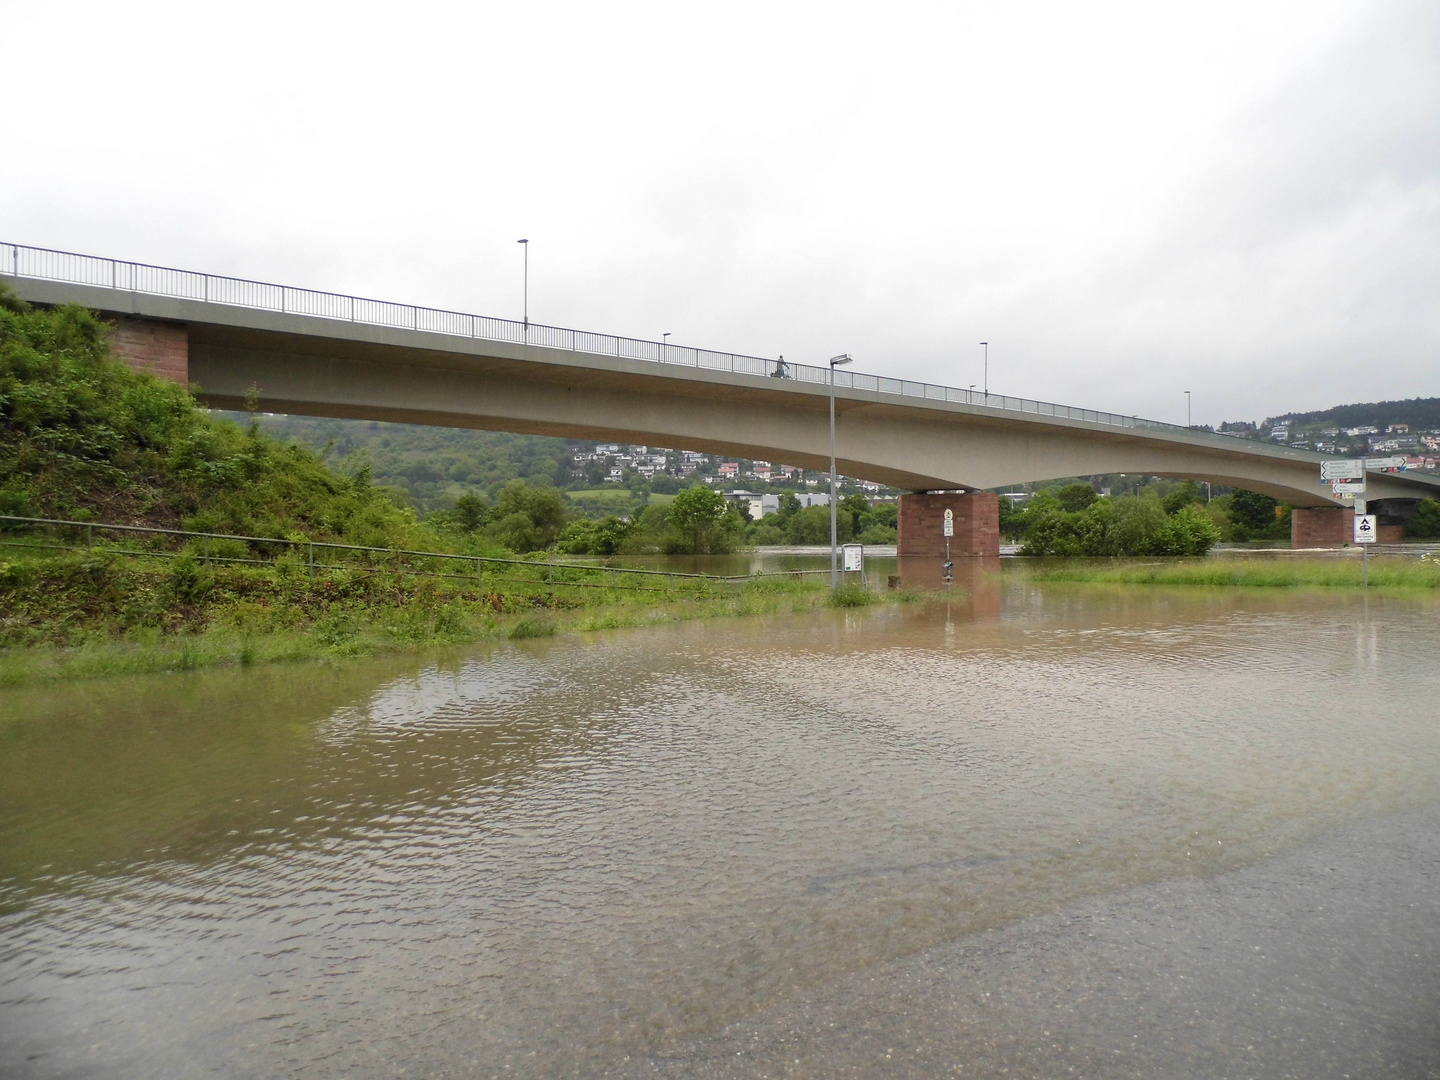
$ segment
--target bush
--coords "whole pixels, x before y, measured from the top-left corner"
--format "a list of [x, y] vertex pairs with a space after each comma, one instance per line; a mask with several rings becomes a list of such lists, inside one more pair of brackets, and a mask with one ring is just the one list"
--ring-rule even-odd
[[828, 603], [834, 607], [852, 607], [867, 606], [878, 602], [878, 597], [862, 584], [858, 582], [846, 582], [838, 585], [829, 598]]
[[1167, 515], [1157, 498], [1123, 496], [1098, 501], [1081, 513], [1043, 507], [1030, 519], [1022, 554], [1073, 556], [1202, 555], [1220, 539], [1220, 532], [1204, 513], [1192, 507], [1183, 508], [1174, 515]]
[[1404, 534], [1407, 538], [1422, 539], [1431, 539], [1440, 538], [1440, 501], [1429, 499], [1419, 503], [1414, 513], [1405, 523]]
[[538, 617], [526, 617], [517, 621], [509, 631], [507, 637], [512, 640], [555, 636], [557, 630], [556, 624], [551, 620]]
[[788, 543], [788, 537], [784, 530], [769, 522], [768, 518], [752, 527], [749, 539], [753, 544], [765, 546], [776, 546]]
[[560, 534], [556, 543], [556, 550], [566, 554], [612, 555], [619, 552], [634, 528], [634, 524], [613, 514], [599, 520], [583, 519], [571, 522]]
[[565, 525], [566, 511], [563, 497], [557, 489], [547, 486], [531, 486], [520, 480], [513, 480], [500, 491], [491, 515], [491, 523], [485, 530], [487, 536], [515, 552], [528, 552], [544, 549], [553, 544]]

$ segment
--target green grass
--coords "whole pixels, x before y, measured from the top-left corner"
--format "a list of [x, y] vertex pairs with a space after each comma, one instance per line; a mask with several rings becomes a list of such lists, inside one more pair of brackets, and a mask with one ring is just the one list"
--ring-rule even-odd
[[[1034, 571], [1032, 579], [1043, 582], [1278, 588], [1361, 588], [1363, 567], [1357, 558], [1249, 560], [1210, 559], [1105, 566], [1083, 565], [1047, 568]], [[1440, 561], [1392, 558], [1371, 558], [1368, 573], [1370, 588], [1428, 589], [1440, 587]]]
[[[0, 648], [0, 687], [119, 675], [158, 673], [280, 662], [339, 662], [351, 658], [499, 639], [516, 640], [717, 618], [800, 612], [835, 603], [822, 580], [773, 576], [730, 585], [682, 578], [650, 591], [567, 587], [565, 583], [488, 574], [458, 582], [336, 572], [316, 575], [256, 568], [202, 568], [203, 578], [186, 586], [206, 591], [204, 601], [178, 602], [173, 566], [61, 556], [7, 565], [9, 610], [0, 622], [7, 648]], [[577, 583], [595, 584], [606, 575], [584, 567], [554, 572]], [[882, 602], [881, 594], [847, 595], [844, 604]], [[884, 597], [908, 601], [909, 593]]]

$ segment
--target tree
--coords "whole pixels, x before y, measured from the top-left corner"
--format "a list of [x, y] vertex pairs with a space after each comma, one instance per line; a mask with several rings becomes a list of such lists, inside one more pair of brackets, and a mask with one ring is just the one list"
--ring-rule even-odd
[[1414, 512], [1405, 524], [1404, 535], [1409, 538], [1424, 539], [1440, 538], [1440, 501], [1429, 499], [1419, 503]]
[[[828, 507], [815, 505], [802, 509], [789, 521], [786, 530], [792, 543], [816, 545], [830, 543], [830, 520]], [[842, 543], [852, 538], [852, 520], [850, 514], [837, 514], [837, 540]]]
[[1068, 512], [1079, 512], [1087, 509], [1095, 503], [1098, 497], [1092, 485], [1084, 483], [1075, 483], [1062, 488], [1056, 493], [1061, 509]]
[[1164, 498], [1162, 505], [1167, 514], [1174, 515], [1184, 508], [1195, 505], [1200, 499], [1200, 487], [1194, 480], [1187, 480]]
[[486, 499], [482, 495], [471, 492], [461, 496], [456, 500], [452, 513], [455, 521], [463, 531], [472, 533], [487, 523], [490, 518], [490, 510]]
[[696, 485], [677, 494], [670, 506], [668, 515], [671, 534], [666, 543], [667, 550], [676, 553], [713, 554], [733, 550], [744, 530], [744, 522], [737, 511], [717, 492], [705, 485]]
[[1249, 533], [1261, 532], [1272, 526], [1277, 518], [1275, 512], [1278, 502], [1274, 497], [1243, 489], [1236, 489], [1233, 494], [1230, 505], [1230, 516], [1233, 523], [1244, 528]]
[[844, 495], [837, 507], [837, 514], [846, 514], [850, 515], [851, 536], [858, 535], [862, 530], [862, 519], [870, 514], [870, 503], [862, 494], [855, 492]]
[[566, 512], [564, 501], [559, 491], [549, 486], [531, 486], [520, 480], [513, 480], [500, 491], [487, 533], [513, 551], [524, 552], [543, 549], [552, 544], [565, 524]]

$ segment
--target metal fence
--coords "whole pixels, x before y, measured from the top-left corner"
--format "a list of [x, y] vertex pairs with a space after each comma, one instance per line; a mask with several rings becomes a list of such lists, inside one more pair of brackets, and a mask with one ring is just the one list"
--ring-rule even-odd
[[[768, 574], [726, 576], [624, 567], [590, 563], [517, 559], [280, 538], [268, 538], [110, 523], [0, 515], [0, 532], [11, 530], [39, 530], [62, 533], [60, 539], [85, 537], [83, 543], [53, 544], [0, 540], [0, 545], [46, 550], [95, 551], [124, 556], [172, 558], [186, 552], [208, 562], [253, 565], [272, 565], [275, 559], [213, 554], [208, 547], [209, 541], [237, 541], [254, 548], [267, 548], [303, 554], [308, 570], [344, 570], [428, 577], [464, 577], [473, 580], [472, 575], [437, 573], [405, 565], [401, 560], [431, 560], [467, 564], [482, 569], [490, 565], [541, 570], [547, 575], [543, 580], [529, 579], [523, 583], [625, 589], [633, 591], [668, 591], [663, 588], [618, 584], [622, 577], [660, 578], [707, 584], [742, 584]], [[195, 543], [184, 550], [116, 548], [95, 545], [95, 532], [172, 538]], [[331, 563], [317, 561], [317, 554], [352, 552], [391, 560], [378, 566], [359, 562]], [[589, 571], [609, 577], [605, 583], [583, 583], [555, 577], [555, 571]]]
[[[801, 382], [826, 385], [832, 374], [828, 367], [770, 359], [384, 301], [8, 243], [0, 242], [0, 275], [73, 283], [122, 291], [478, 339], [524, 344], [751, 376], [791, 378]], [[1158, 421], [1028, 399], [838, 369], [832, 372], [837, 388], [968, 405], [1005, 412], [1076, 420], [1118, 427], [1190, 434], [1230, 442], [1225, 436]]]

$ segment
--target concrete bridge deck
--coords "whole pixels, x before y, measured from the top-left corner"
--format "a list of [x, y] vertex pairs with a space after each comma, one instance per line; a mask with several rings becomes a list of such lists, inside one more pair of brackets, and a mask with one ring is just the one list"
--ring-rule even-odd
[[[116, 318], [118, 343], [133, 362], [190, 382], [203, 403], [237, 409], [253, 386], [267, 411], [485, 429], [646, 444], [778, 461], [814, 469], [828, 468], [827, 367], [788, 363], [777, 378], [778, 361], [397, 304], [0, 243], [0, 278], [25, 300], [49, 304], [76, 302]], [[1065, 476], [1122, 473], [1204, 480], [1269, 493], [1297, 507], [1339, 507], [1318, 478], [1322, 455], [1110, 413], [841, 370], [836, 373], [838, 468], [850, 475], [917, 491], [974, 491]], [[1440, 479], [1412, 474], [1370, 473], [1368, 498], [1410, 501], [1440, 495]]]

